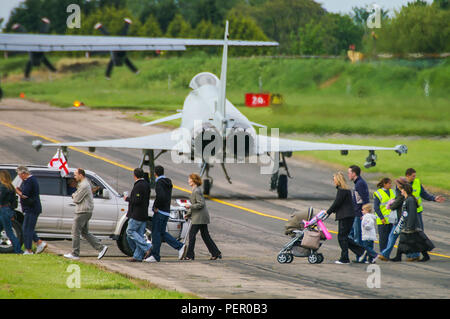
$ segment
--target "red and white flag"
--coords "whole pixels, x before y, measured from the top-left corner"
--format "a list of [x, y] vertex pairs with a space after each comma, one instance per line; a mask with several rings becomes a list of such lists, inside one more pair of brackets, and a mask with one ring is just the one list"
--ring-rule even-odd
[[61, 149], [58, 149], [56, 153], [50, 161], [48, 165], [49, 168], [55, 168], [61, 171], [61, 176], [64, 177], [68, 175], [69, 173], [67, 164], [67, 160], [66, 160], [64, 155], [61, 151]]

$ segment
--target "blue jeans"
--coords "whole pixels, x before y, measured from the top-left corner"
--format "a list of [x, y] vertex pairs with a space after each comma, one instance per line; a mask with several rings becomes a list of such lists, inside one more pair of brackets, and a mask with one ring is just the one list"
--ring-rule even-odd
[[163, 238], [173, 249], [180, 250], [184, 245], [178, 241], [167, 232], [166, 228], [169, 217], [158, 213], [154, 213], [152, 221], [152, 251], [151, 255], [158, 261], [160, 261], [160, 247]]
[[394, 231], [397, 225], [395, 223], [392, 228], [390, 233], [389, 234], [387, 244], [385, 249], [380, 252], [380, 254], [389, 259], [391, 252], [393, 249], [396, 241], [399, 236], [399, 234], [394, 234]]
[[[362, 245], [365, 250], [366, 250], [369, 257], [373, 259], [374, 258], [378, 255], [377, 254], [374, 249], [374, 241], [372, 240], [362, 240]], [[367, 256], [366, 256], [363, 261], [365, 262]]]
[[25, 249], [30, 250], [32, 249], [32, 241], [37, 242], [40, 240], [39, 239], [35, 231], [35, 228], [37, 221], [39, 215], [34, 213], [29, 213], [25, 212], [24, 216], [23, 229], [23, 233], [24, 243]]
[[140, 221], [130, 218], [128, 221], [128, 225], [126, 230], [128, 245], [129, 243], [130, 248], [133, 252], [133, 258], [137, 260], [142, 260], [146, 252], [151, 248], [151, 244], [147, 243], [145, 236], [144, 237], [146, 226], [146, 221]]
[[7, 236], [13, 245], [14, 253], [22, 253], [20, 241], [18, 239], [14, 234], [12, 227], [11, 219], [14, 215], [14, 213], [11, 209], [10, 207], [1, 207], [0, 210], [0, 232], [4, 229]]
[[355, 217], [354, 220], [351, 232], [350, 233], [349, 237], [353, 239], [354, 242], [361, 246], [362, 246], [362, 240], [361, 225], [361, 221], [360, 217]]
[[387, 246], [389, 236], [392, 230], [393, 226], [392, 224], [384, 224], [386, 225], [381, 224], [376, 228], [378, 228], [379, 242], [379, 247], [380, 251], [383, 251]]

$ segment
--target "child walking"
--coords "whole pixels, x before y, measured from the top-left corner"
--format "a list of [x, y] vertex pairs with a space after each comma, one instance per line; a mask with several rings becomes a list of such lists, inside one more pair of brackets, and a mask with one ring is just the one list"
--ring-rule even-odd
[[374, 250], [374, 242], [377, 238], [376, 231], [376, 215], [372, 213], [372, 204], [366, 204], [362, 206], [362, 212], [363, 216], [361, 224], [362, 234], [362, 245], [366, 251], [359, 259], [358, 262], [363, 263], [374, 263], [377, 258], [378, 254]]

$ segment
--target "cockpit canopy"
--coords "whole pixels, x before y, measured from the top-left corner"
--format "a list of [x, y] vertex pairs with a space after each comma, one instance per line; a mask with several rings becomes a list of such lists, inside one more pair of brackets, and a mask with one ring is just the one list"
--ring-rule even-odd
[[190, 88], [194, 90], [199, 88], [205, 85], [210, 85], [214, 86], [219, 87], [220, 80], [213, 74], [209, 72], [202, 72], [193, 77], [189, 85]]

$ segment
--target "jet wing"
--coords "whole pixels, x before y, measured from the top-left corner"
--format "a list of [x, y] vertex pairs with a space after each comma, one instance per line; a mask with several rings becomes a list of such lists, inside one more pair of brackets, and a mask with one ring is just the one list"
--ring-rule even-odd
[[[171, 50], [178, 51], [182, 51], [186, 50], [186, 46], [222, 46], [225, 40], [189, 39], [161, 38], [131, 37], [125, 36], [93, 36], [71, 35], [23, 34], [18, 34], [0, 33], [0, 51], [33, 52], [72, 51], [143, 51], [162, 50], [166, 51]], [[236, 40], [232, 41], [228, 41], [228, 45], [233, 46], [278, 46], [278, 42], [256, 41], [247, 41]]]
[[163, 133], [139, 137], [119, 139], [102, 140], [94, 141], [73, 142], [61, 143], [49, 143], [43, 144], [39, 141], [34, 141], [33, 146], [38, 150], [42, 147], [76, 147], [99, 148], [112, 148], [135, 149], [160, 150], [178, 150], [180, 143], [180, 135], [177, 131], [179, 130], [174, 130], [174, 131]]
[[302, 141], [282, 138], [277, 138], [260, 135], [257, 135], [257, 148], [258, 154], [263, 154], [269, 152], [282, 152], [305, 151], [345, 151], [366, 150], [370, 151], [385, 150], [393, 150], [400, 154], [406, 153], [408, 148], [404, 145], [398, 145], [394, 147], [388, 147], [366, 146], [342, 144], [337, 144], [313, 142]]

